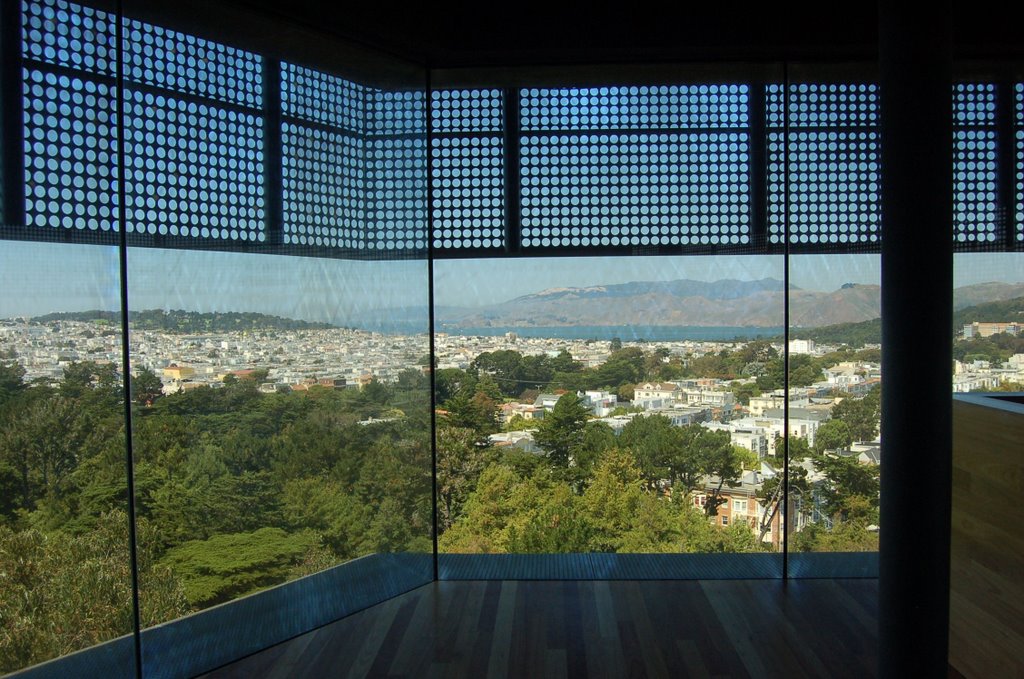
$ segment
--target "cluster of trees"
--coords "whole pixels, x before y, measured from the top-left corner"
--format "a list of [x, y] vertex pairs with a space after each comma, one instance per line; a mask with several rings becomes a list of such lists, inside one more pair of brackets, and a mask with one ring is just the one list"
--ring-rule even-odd
[[795, 339], [807, 339], [812, 340], [819, 344], [844, 344], [857, 350], [867, 344], [881, 345], [881, 318], [876, 318], [867, 321], [837, 324], [815, 328], [806, 328], [794, 329], [791, 333], [791, 337]]
[[[484, 444], [483, 433], [442, 419], [438, 431], [438, 472], [440, 515], [440, 550], [458, 552], [579, 552], [600, 551], [653, 552], [757, 551], [766, 548], [759, 535], [743, 524], [723, 528], [708, 520], [717, 514], [728, 488], [736, 486], [743, 471], [759, 463], [751, 451], [731, 445], [729, 435], [696, 425], [676, 428], [663, 416], [635, 417], [617, 437], [607, 425], [588, 420], [588, 411], [577, 396], [567, 392], [539, 424], [533, 438], [544, 454], [534, 455], [507, 448], [498, 450]], [[855, 439], [872, 439], [877, 431], [878, 391], [863, 399], [849, 399], [835, 406], [836, 419], [827, 424], [813, 451], [803, 439], [792, 439], [791, 457], [798, 464], [806, 459], [823, 480], [812, 489], [807, 466], [793, 466], [791, 486], [819, 507], [842, 531], [808, 531], [795, 548], [807, 550], [844, 550], [877, 549], [877, 534], [867, 529], [878, 521], [878, 469], [831, 453]], [[776, 510], [780, 501], [777, 477], [764, 483], [758, 500]], [[707, 496], [703, 508], [697, 508], [691, 500], [695, 492]], [[783, 441], [776, 446], [782, 456]]]
[[698, 426], [678, 428], [661, 416], [635, 418], [617, 438], [607, 425], [587, 421], [587, 410], [575, 394], [565, 394], [541, 423], [535, 437], [545, 454], [535, 455], [511, 449], [498, 450], [479, 443], [479, 433], [444, 422], [438, 429], [438, 478], [441, 515], [439, 549], [449, 552], [496, 553], [613, 552], [635, 553], [757, 551], [762, 548], [747, 525], [724, 527], [713, 525], [707, 517], [716, 513], [720, 503], [709, 499], [705, 509], [694, 507], [689, 492], [701, 487], [705, 476], [711, 474], [721, 479], [717, 489], [736, 483], [745, 463], [752, 462], [749, 452], [731, 446], [728, 434], [710, 431]]
[[[204, 387], [159, 398], [151, 374], [141, 373], [132, 380], [132, 442], [142, 621], [148, 626], [372, 552], [432, 550], [429, 381], [414, 370], [394, 386], [375, 384], [361, 391], [312, 388], [308, 394], [261, 394], [253, 380], [236, 380], [219, 389]], [[25, 382], [23, 368], [13, 361], [0, 361], [0, 574], [0, 671], [12, 670], [131, 631], [124, 399], [120, 378], [113, 366], [83, 363], [69, 365], [59, 383]], [[396, 419], [367, 426], [357, 423], [371, 416]]]
[[979, 337], [968, 339], [960, 339], [954, 342], [953, 353], [954, 359], [967, 362], [978, 360], [987, 361], [995, 365], [999, 365], [1007, 361], [1013, 354], [1024, 353], [1024, 336], [1016, 336], [1005, 333], [1000, 333], [985, 338]]
[[[203, 387], [162, 397], [159, 377], [143, 370], [131, 379], [131, 428], [142, 621], [148, 626], [372, 552], [430, 551], [432, 526], [429, 379], [411, 369], [392, 386], [374, 382], [360, 391], [313, 388], [307, 393], [261, 394], [255, 380], [228, 380], [222, 388]], [[765, 546], [743, 523], [725, 528], [709, 520], [718, 510], [724, 493], [755, 460], [749, 452], [731, 445], [728, 434], [699, 427], [674, 427], [663, 416], [636, 417], [619, 435], [590, 419], [575, 390], [610, 387], [629, 399], [633, 383], [682, 376], [747, 376], [753, 390], [781, 379], [781, 359], [768, 342], [753, 342], [736, 349], [684, 362], [662, 350], [618, 347], [603, 366], [584, 368], [566, 352], [554, 357], [525, 357], [515, 352], [482, 353], [468, 370], [438, 370], [437, 480], [439, 545], [447, 551], [508, 552], [598, 551], [657, 552], [752, 551]], [[69, 364], [59, 382], [25, 381], [24, 369], [9, 357], [0, 360], [0, 573], [0, 670], [11, 670], [131, 631], [131, 590], [128, 569], [128, 497], [124, 392], [115, 367], [87, 362]], [[863, 527], [877, 517], [877, 477], [824, 451], [876, 435], [878, 397], [874, 395], [837, 404], [833, 421], [820, 428], [815, 451], [793, 439], [793, 459], [807, 458], [825, 475], [823, 508], [840, 523], [831, 531], [809, 530], [799, 536], [798, 548], [867, 548], [872, 544]], [[489, 446], [486, 437], [498, 429], [497, 409], [503, 400], [560, 388], [568, 389], [535, 432], [542, 456]], [[818, 372], [829, 361], [871, 358], [849, 350], [827, 358], [791, 360], [791, 369]], [[702, 508], [691, 502], [694, 491], [709, 496]], [[369, 416], [390, 421], [361, 426]], [[777, 489], [765, 483], [766, 502]]]
[[[335, 328], [332, 324], [305, 321], [252, 312], [196, 312], [192, 311], [151, 309], [130, 312], [130, 321], [133, 328], [139, 330], [152, 330], [170, 333], [192, 334], [263, 330], [309, 330]], [[30, 322], [43, 324], [58, 321], [94, 322], [99, 326], [115, 326], [121, 323], [121, 312], [93, 310], [81, 312], [56, 312], [33, 318]]]

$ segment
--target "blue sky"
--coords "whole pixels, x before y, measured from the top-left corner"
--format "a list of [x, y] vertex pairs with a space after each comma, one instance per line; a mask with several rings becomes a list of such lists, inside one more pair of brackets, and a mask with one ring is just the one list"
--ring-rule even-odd
[[[309, 320], [333, 320], [362, 315], [376, 309], [427, 305], [426, 262], [369, 262], [193, 251], [132, 249], [129, 254], [130, 302], [134, 309], [175, 308], [202, 311], [254, 311]], [[435, 262], [435, 297], [437, 305], [470, 306], [495, 303], [548, 288], [622, 283], [631, 281], [691, 278], [697, 280], [783, 278], [783, 259], [775, 256], [695, 256], [667, 257], [453, 260]], [[109, 247], [1, 241], [0, 246], [0, 317], [41, 314], [56, 311], [119, 308], [117, 250]], [[805, 255], [791, 258], [791, 281], [802, 289], [833, 290], [846, 283], [879, 283], [878, 255], [819, 256]], [[1024, 254], [957, 255], [957, 286], [990, 281], [1024, 282]]]

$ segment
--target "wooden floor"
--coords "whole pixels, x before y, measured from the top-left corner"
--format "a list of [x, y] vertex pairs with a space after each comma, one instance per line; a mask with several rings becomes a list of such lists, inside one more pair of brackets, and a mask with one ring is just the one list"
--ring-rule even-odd
[[440, 581], [423, 587], [207, 674], [210, 678], [379, 676], [384, 677], [869, 677], [877, 675], [877, 580], [643, 581]]

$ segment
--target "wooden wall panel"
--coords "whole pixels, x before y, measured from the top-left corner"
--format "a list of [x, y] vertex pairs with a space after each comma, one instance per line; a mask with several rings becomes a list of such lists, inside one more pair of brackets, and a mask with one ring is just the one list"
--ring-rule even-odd
[[[971, 395], [954, 397], [953, 418], [953, 484], [950, 605], [950, 664], [966, 677], [1024, 677], [1024, 406], [1004, 401], [988, 406], [992, 399]], [[927, 505], [927, 489], [922, 489], [923, 506]]]

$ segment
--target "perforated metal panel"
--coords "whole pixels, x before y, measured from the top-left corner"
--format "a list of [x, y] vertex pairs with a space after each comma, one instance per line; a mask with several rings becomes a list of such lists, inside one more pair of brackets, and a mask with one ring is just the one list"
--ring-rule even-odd
[[432, 143], [433, 219], [433, 246], [438, 249], [493, 248], [503, 247], [505, 222], [503, 111], [502, 92], [496, 89], [479, 90], [445, 90], [432, 92], [432, 123], [434, 134]]
[[504, 241], [503, 141], [499, 138], [480, 137], [474, 138], [435, 138], [433, 140], [433, 220], [435, 248], [486, 248], [501, 247]]
[[185, 34], [133, 20], [126, 20], [125, 78], [136, 83], [143, 83], [182, 93], [186, 93], [257, 109], [262, 106], [262, 82], [261, 61], [258, 55]]
[[[629, 87], [558, 90], [525, 89], [521, 93], [521, 234], [523, 247], [724, 245], [747, 244], [750, 239], [750, 140], [745, 127], [749, 120], [747, 87], [738, 85], [700, 86]], [[557, 129], [567, 130], [562, 133], [545, 133]]]
[[426, 98], [423, 90], [401, 91], [394, 91], [374, 89], [369, 92], [367, 119], [367, 133], [371, 135], [424, 135], [426, 128]]
[[283, 162], [285, 242], [291, 244], [354, 248], [363, 248], [362, 238], [364, 193], [363, 184], [363, 143], [361, 138], [285, 122], [283, 126]]
[[[830, 128], [873, 127], [879, 124], [878, 92], [875, 84], [829, 83], [799, 83], [790, 85], [788, 96], [788, 123], [790, 127], [812, 128], [821, 127]], [[783, 105], [784, 87], [778, 84], [773, 84], [766, 87], [766, 122], [769, 127], [780, 128], [786, 124]]]
[[1024, 84], [1018, 83], [1015, 87], [1014, 103], [1015, 109], [1014, 117], [1015, 155], [1015, 168], [1014, 179], [1015, 193], [1016, 231], [1015, 238], [1018, 243], [1024, 243]]
[[113, 77], [116, 63], [115, 40], [116, 20], [113, 14], [61, 0], [27, 0], [23, 5], [23, 54], [26, 59]]
[[501, 133], [503, 129], [503, 121], [502, 92], [497, 89], [469, 89], [465, 90], [436, 90], [432, 92], [431, 113], [433, 134], [460, 133], [482, 133], [486, 132]]
[[[789, 216], [789, 243], [794, 244], [872, 244], [880, 241], [880, 198], [878, 114], [878, 88], [872, 84], [816, 84], [800, 83], [789, 86], [788, 121], [784, 107], [784, 88], [780, 85], [768, 85], [766, 89], [766, 117], [768, 125], [768, 239], [771, 244], [783, 244], [786, 232], [786, 193], [788, 184]], [[788, 176], [785, 158], [787, 140], [789, 153]], [[788, 141], [783, 127], [787, 121], [789, 125]]]
[[421, 137], [399, 137], [369, 138], [367, 153], [367, 187], [368, 209], [366, 232], [366, 247], [376, 250], [425, 250], [427, 246], [426, 164], [426, 140]]
[[125, 94], [126, 112], [126, 232], [259, 242], [264, 240], [263, 155], [262, 121], [260, 116], [150, 93], [127, 90]]
[[115, 99], [112, 87], [104, 83], [29, 69], [24, 70], [25, 200], [27, 225], [88, 231], [117, 231], [115, 112]]
[[581, 130], [651, 130], [709, 128], [742, 128], [748, 126], [748, 86], [724, 83], [720, 85], [685, 85], [610, 87], [575, 89], [547, 89], [529, 88], [521, 91], [521, 127], [524, 131]]
[[364, 133], [366, 126], [368, 89], [363, 86], [339, 77], [292, 64], [282, 63], [281, 72], [282, 110], [283, 115], [355, 133]]
[[709, 133], [705, 134], [650, 134], [569, 136], [533, 135], [524, 137], [522, 152], [522, 246], [615, 246], [741, 244], [749, 241], [749, 137], [743, 133]]
[[957, 242], [993, 242], [997, 239], [998, 221], [997, 167], [998, 161], [996, 122], [996, 85], [989, 83], [961, 83], [954, 87], [953, 105], [955, 126], [953, 151], [954, 165], [953, 187], [954, 193], [954, 234]]
[[355, 249], [365, 249], [366, 207], [364, 130], [369, 92], [367, 88], [342, 78], [284, 62], [281, 66], [283, 133], [284, 239], [287, 244]]

